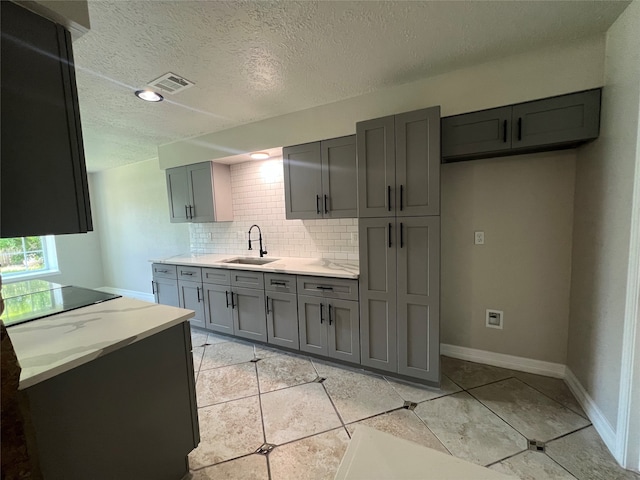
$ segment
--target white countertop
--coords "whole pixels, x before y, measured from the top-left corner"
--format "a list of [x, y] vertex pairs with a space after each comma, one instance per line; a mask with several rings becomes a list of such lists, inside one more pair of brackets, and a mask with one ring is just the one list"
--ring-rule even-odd
[[152, 259], [152, 263], [159, 263], [177, 265], [188, 265], [192, 266], [236, 269], [276, 273], [321, 276], [339, 278], [357, 279], [359, 275], [359, 266], [357, 262], [311, 258], [285, 257], [263, 257], [267, 259], [274, 258], [274, 261], [263, 265], [252, 265], [223, 263], [227, 260], [247, 257], [243, 255], [215, 254], [202, 254], [198, 255], [179, 255], [162, 259]]
[[194, 311], [150, 303], [123, 297], [10, 327], [7, 330], [12, 342], [22, 370], [20, 378], [19, 389], [24, 389], [93, 360], [110, 352], [136, 342], [185, 321], [194, 316]]

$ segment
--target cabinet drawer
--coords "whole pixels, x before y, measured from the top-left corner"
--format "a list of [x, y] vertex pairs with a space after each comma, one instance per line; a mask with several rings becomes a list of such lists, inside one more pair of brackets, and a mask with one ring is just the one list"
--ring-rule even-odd
[[275, 274], [267, 273], [265, 276], [265, 290], [269, 291], [273, 291], [285, 293], [296, 293], [296, 275], [279, 274]]
[[177, 268], [177, 272], [178, 280], [183, 280], [193, 282], [202, 282], [201, 267], [195, 267], [183, 266], [179, 265]]
[[170, 265], [153, 263], [152, 268], [152, 273], [154, 278], [162, 278], [177, 279], [177, 269], [175, 265]]
[[231, 285], [237, 287], [249, 288], [258, 289], [264, 289], [264, 273], [260, 272], [237, 270], [233, 270], [235, 271], [231, 271]]
[[335, 298], [347, 300], [358, 300], [358, 281], [350, 279], [343, 279], [323, 277], [297, 276], [297, 292], [300, 294], [326, 297], [327, 298]]
[[230, 281], [231, 277], [230, 271], [225, 269], [209, 268], [202, 268], [202, 282], [206, 283], [222, 285], [230, 285]]

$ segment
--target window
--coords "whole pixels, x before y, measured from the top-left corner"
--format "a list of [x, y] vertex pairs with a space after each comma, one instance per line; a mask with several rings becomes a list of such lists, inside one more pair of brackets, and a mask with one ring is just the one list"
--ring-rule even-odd
[[54, 236], [33, 236], [29, 237], [7, 238], [0, 239], [0, 272], [3, 278], [3, 282], [8, 282], [46, 275], [47, 274], [58, 273], [58, 268], [55, 241]]

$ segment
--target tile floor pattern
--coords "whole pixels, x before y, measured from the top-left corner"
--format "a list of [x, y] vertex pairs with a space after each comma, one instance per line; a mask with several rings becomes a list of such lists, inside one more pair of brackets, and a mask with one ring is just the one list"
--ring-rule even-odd
[[[189, 456], [191, 472], [186, 478], [193, 480], [218, 479], [310, 480], [333, 479], [353, 432], [362, 424], [522, 479], [640, 479], [639, 475], [619, 468], [577, 402], [562, 380], [442, 357], [442, 386], [440, 390], [408, 384], [353, 368], [344, 367], [193, 329], [192, 338], [201, 443]], [[528, 450], [528, 439], [546, 442], [546, 453]], [[275, 445], [268, 454], [255, 453], [264, 444]], [[414, 409], [403, 408], [405, 401], [417, 403]]]

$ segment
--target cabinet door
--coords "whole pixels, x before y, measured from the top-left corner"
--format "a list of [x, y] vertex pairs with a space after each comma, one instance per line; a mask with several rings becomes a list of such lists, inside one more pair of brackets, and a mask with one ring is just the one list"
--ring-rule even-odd
[[394, 116], [385, 117], [356, 123], [357, 139], [358, 200], [358, 217], [374, 217], [395, 216], [395, 187], [396, 183], [395, 170], [395, 139]]
[[190, 202], [186, 167], [167, 168], [166, 172], [167, 192], [169, 204], [170, 220], [171, 223], [183, 223], [189, 221], [189, 215], [188, 206]]
[[440, 217], [417, 217], [399, 219], [398, 238], [397, 300], [398, 304], [397, 314], [398, 322], [398, 373], [438, 383], [440, 378], [439, 359], [439, 319], [440, 297]]
[[311, 143], [283, 148], [286, 219], [311, 219], [322, 218], [321, 201], [322, 192], [321, 155], [320, 142]]
[[160, 277], [156, 277], [152, 282], [153, 291], [156, 303], [170, 306], [179, 307], [180, 305], [177, 280], [164, 278]]
[[2, 76], [0, 84], [1, 165], [0, 236], [9, 237], [55, 234], [82, 233], [93, 230], [74, 67], [71, 36], [64, 28], [12, 2], [0, 2], [2, 40], [0, 44], [0, 57]]
[[322, 206], [324, 218], [357, 218], [357, 192], [356, 147], [356, 135], [321, 141], [322, 165], [322, 185], [323, 191]]
[[212, 330], [229, 334], [234, 334], [233, 312], [231, 302], [231, 289], [229, 286], [212, 284], [203, 284], [204, 292], [204, 297], [206, 328]]
[[514, 148], [534, 147], [544, 145], [568, 143], [595, 138], [599, 134], [600, 89], [587, 91], [519, 104], [513, 107], [513, 123], [512, 144]]
[[395, 219], [387, 218], [359, 219], [360, 283], [360, 309], [361, 361], [362, 365], [389, 371], [397, 371], [396, 301], [396, 266]]
[[265, 297], [264, 290], [237, 288], [232, 288], [233, 298], [233, 309], [234, 329], [235, 335], [249, 339], [267, 342], [267, 334], [265, 308]]
[[441, 122], [442, 134], [442, 157], [445, 164], [450, 158], [461, 157], [461, 159], [475, 155], [490, 152], [499, 152], [508, 151], [511, 147], [511, 122], [512, 106], [497, 108], [443, 118]]
[[266, 293], [267, 326], [268, 338], [269, 343], [295, 349], [299, 349], [298, 317], [297, 312], [297, 298], [295, 294], [280, 293], [271, 291]]
[[204, 328], [205, 326], [204, 303], [204, 297], [202, 285], [201, 283], [194, 282], [178, 281], [179, 297], [179, 307], [195, 311], [195, 316], [189, 320], [192, 325]]
[[325, 306], [323, 298], [303, 295], [298, 295], [298, 314], [300, 343], [299, 350], [326, 356], [328, 355], [327, 336], [327, 329], [325, 325]]
[[213, 184], [211, 170], [211, 162], [203, 162], [198, 164], [189, 165], [186, 167], [188, 184], [189, 190], [190, 220], [197, 223], [208, 222], [214, 222], [216, 219], [215, 214], [213, 192]]
[[360, 363], [360, 340], [359, 317], [358, 302], [351, 301], [327, 299], [328, 341], [328, 356], [349, 362]]
[[439, 215], [440, 211], [440, 106], [428, 108], [395, 116], [396, 152], [396, 216]]

